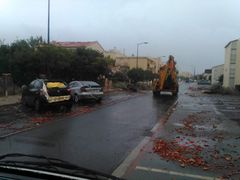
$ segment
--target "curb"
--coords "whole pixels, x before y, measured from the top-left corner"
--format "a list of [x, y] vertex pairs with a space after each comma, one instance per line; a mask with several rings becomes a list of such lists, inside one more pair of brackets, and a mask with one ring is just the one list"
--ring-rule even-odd
[[19, 104], [21, 103], [21, 94], [17, 94], [13, 95], [5, 96], [0, 96], [0, 103], [1, 101], [0, 106], [0, 107], [5, 106], [9, 106]]
[[13, 103], [0, 105], [0, 108], [4, 107], [13, 106], [21, 104], [21, 102], [15, 102]]

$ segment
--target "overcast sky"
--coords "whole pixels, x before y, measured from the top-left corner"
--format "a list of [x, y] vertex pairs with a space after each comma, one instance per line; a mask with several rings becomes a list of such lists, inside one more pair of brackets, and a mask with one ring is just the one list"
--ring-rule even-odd
[[[136, 54], [136, 43], [146, 41], [150, 44], [140, 46], [139, 52], [139, 56], [150, 56], [154, 57], [174, 55], [178, 64], [179, 69], [183, 71], [193, 71], [195, 65], [198, 73], [202, 72], [206, 68], [210, 68], [215, 65], [224, 64], [224, 46], [230, 41], [234, 39], [240, 38], [240, 0], [51, 0], [51, 40], [62, 41], [90, 41], [95, 40], [99, 41], [106, 50], [116, 47], [123, 52], [124, 48], [127, 55]], [[18, 39], [28, 38], [31, 36], [42, 36], [45, 40], [47, 37], [47, 0], [0, 0], [0, 39], [8, 43]], [[168, 59], [165, 56], [164, 60]]]

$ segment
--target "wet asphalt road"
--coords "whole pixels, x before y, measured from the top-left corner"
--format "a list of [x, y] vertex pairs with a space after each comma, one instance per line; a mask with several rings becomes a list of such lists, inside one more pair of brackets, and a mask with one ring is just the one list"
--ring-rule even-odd
[[133, 164], [129, 166], [129, 170], [124, 177], [131, 180], [140, 180], [151, 179], [155, 180], [162, 179], [180, 180], [203, 179], [207, 180], [222, 179], [240, 180], [240, 148], [239, 144], [240, 134], [240, 97], [235, 95], [207, 94], [194, 90], [189, 89], [187, 84], [183, 84], [181, 87], [177, 106], [173, 110], [170, 116], [164, 125], [153, 135], [153, 139], [145, 147], [141, 148], [141, 152]]
[[13, 153], [21, 153], [41, 155], [62, 159], [83, 167], [111, 174], [117, 167], [138, 144], [145, 137], [151, 135], [150, 131], [163, 115], [170, 106], [177, 100], [171, 97], [167, 97], [159, 99], [153, 99], [151, 92], [149, 92], [139, 96], [117, 103], [99, 108], [91, 112], [72, 117], [59, 117], [57, 121], [45, 124], [37, 128], [21, 133], [10, 136], [6, 138], [0, 139], [0, 154]]

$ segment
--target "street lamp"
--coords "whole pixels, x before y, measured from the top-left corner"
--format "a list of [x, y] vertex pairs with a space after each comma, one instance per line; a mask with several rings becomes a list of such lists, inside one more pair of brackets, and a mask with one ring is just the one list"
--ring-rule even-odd
[[49, 45], [50, 41], [50, 0], [48, 0], [48, 27], [47, 38], [47, 42]]
[[138, 68], [138, 56], [139, 46], [144, 44], [148, 44], [148, 42], [140, 42], [142, 43], [137, 43], [137, 55], [136, 68]]

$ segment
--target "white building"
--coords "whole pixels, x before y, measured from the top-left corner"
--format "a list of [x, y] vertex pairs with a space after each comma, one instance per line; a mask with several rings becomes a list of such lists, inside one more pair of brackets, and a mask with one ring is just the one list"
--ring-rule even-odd
[[156, 65], [156, 61], [151, 58], [147, 57], [130, 57], [124, 56], [126, 57], [117, 57], [115, 61], [115, 66], [118, 67], [128, 67], [130, 69], [137, 68], [137, 67], [142, 69], [145, 70], [149, 70], [153, 72], [153, 73], [157, 73]]
[[125, 57], [125, 54], [115, 48], [113, 49], [111, 49], [107, 51], [105, 51], [104, 56], [108, 57], [108, 55], [111, 59], [116, 60], [116, 58], [121, 57]]
[[206, 80], [210, 81], [212, 77], [212, 69], [205, 69], [204, 73], [203, 74], [203, 78]]
[[224, 64], [220, 65], [212, 67], [211, 83], [212, 84], [218, 84], [219, 83], [219, 79], [221, 75], [223, 75], [224, 68]]
[[51, 43], [57, 46], [59, 46], [69, 49], [75, 49], [84, 47], [90, 49], [97, 51], [101, 53], [104, 53], [105, 51], [104, 49], [98, 41], [81, 42], [58, 42], [54, 41]]
[[156, 73], [160, 70], [160, 66], [161, 67], [164, 65], [161, 57], [157, 57], [159, 58], [150, 58], [156, 62]]
[[178, 75], [180, 77], [187, 78], [191, 78], [193, 76], [191, 72], [186, 72], [180, 71]]
[[223, 86], [226, 87], [230, 88], [234, 88], [237, 86], [235, 85], [240, 85], [240, 39], [235, 39], [237, 40], [230, 41], [225, 47], [225, 56], [224, 71], [224, 75]]

